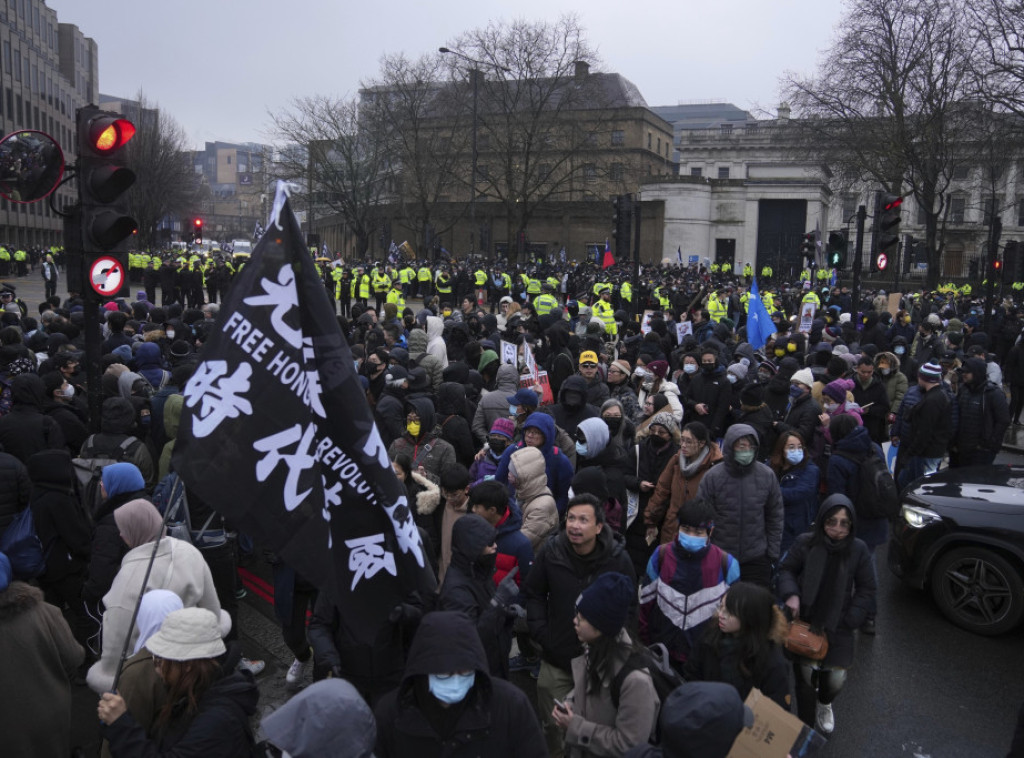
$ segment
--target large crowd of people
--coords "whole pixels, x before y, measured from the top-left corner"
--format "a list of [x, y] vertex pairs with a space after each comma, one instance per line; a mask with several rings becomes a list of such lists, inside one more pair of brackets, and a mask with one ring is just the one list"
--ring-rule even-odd
[[[132, 259], [142, 287], [135, 299], [104, 304], [100, 419], [90, 419], [85, 401], [83, 301], [52, 295], [32, 310], [8, 287], [0, 295], [0, 534], [30, 508], [45, 557], [43, 568], [28, 574], [15, 557], [0, 553], [0, 658], [18, 668], [19, 694], [0, 713], [14, 755], [71, 755], [70, 687], [86, 683], [96, 692], [105, 756], [371, 755], [384, 756], [724, 756], [749, 716], [741, 703], [754, 688], [827, 736], [843, 721], [841, 694], [860, 636], [876, 634], [877, 551], [888, 541], [889, 522], [871, 511], [860, 470], [891, 444], [900, 485], [941, 468], [991, 463], [1024, 408], [1024, 322], [1012, 300], [1000, 301], [987, 321], [968, 293], [956, 288], [891, 297], [881, 290], [853, 298], [847, 287], [763, 279], [759, 295], [775, 330], [765, 343], [748, 334], [752, 272], [647, 266], [637, 281], [625, 267], [407, 262], [357, 264], [323, 261], [321, 273], [396, 475], [404, 485], [439, 588], [435, 597], [396, 607], [372, 646], [358, 642], [342, 605], [274, 557], [275, 610], [294, 660], [284, 677], [298, 694], [254, 729], [261, 661], [246, 658], [239, 642], [237, 562], [252, 542], [185, 486], [171, 463], [185, 388], [202, 355], [236, 267], [226, 260], [155, 263]], [[783, 642], [794, 618], [828, 636], [828, 654], [819, 660], [788, 653]], [[161, 512], [184, 493], [192, 532], [189, 540], [163, 534]], [[663, 645], [679, 688], [662, 693], [644, 650]], [[815, 313], [801, 325], [801, 310], [811, 302]]]

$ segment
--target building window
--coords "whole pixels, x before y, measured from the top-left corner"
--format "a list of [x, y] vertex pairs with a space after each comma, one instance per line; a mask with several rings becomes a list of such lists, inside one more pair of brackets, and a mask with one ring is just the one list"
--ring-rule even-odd
[[950, 197], [949, 222], [956, 225], [961, 225], [965, 223], [966, 196], [962, 195], [955, 195]]
[[954, 168], [952, 178], [955, 180], [967, 180], [970, 175], [970, 166], [959, 165]]
[[703, 171], [702, 167], [690, 167], [690, 176], [699, 178], [703, 176]]
[[624, 176], [624, 167], [622, 163], [612, 163], [610, 167], [609, 178], [613, 181], [622, 181]]
[[925, 226], [927, 222], [928, 209], [919, 201], [917, 201], [916, 223], [920, 226]]
[[661, 152], [661, 139], [660, 136], [657, 140], [657, 146], [656, 151], [659, 155]]
[[730, 177], [730, 167], [718, 167], [718, 179], [723, 180], [728, 180]]
[[597, 172], [596, 167], [592, 164], [585, 164], [583, 167], [583, 180], [587, 182], [593, 182], [597, 180]]
[[733, 130], [732, 124], [720, 124], [720, 134], [723, 136], [730, 136], [732, 133], [732, 128]]
[[611, 146], [620, 146], [624, 145], [625, 141], [624, 136], [624, 130], [613, 130], [611, 133]]
[[1000, 215], [1003, 203], [1002, 198], [998, 196], [992, 197], [984, 198], [983, 207], [982, 223], [989, 225], [992, 221], [993, 217]]
[[14, 58], [14, 74], [15, 80], [20, 82], [22, 74], [21, 70], [22, 62], [20, 52], [16, 52]]
[[652, 146], [652, 134], [648, 131], [647, 138], [647, 149], [650, 150]]
[[1024, 227], [1024, 198], [1019, 198], [1017, 204], [1017, 226]]
[[232, 157], [231, 155], [227, 155], [226, 157], [226, 161], [227, 165], [231, 165], [232, 163]]
[[858, 205], [858, 196], [855, 194], [844, 194], [842, 200], [842, 214], [844, 223], [856, 213]]

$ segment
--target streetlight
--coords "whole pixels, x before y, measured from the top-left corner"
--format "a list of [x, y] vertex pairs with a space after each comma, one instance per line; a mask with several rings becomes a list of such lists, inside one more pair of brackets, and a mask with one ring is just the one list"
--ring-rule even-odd
[[438, 48], [440, 54], [451, 54], [466, 61], [475, 67], [469, 69], [472, 80], [472, 128], [471, 182], [470, 216], [472, 229], [476, 230], [476, 217], [475, 213], [478, 152], [478, 85], [480, 69], [475, 66], [490, 66], [506, 73], [511, 73], [510, 69], [495, 63], [489, 63], [475, 59], [459, 51], [442, 46]]

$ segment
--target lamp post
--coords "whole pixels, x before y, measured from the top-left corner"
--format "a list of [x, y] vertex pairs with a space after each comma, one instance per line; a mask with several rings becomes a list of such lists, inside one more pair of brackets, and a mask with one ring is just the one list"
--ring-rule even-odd
[[469, 70], [472, 81], [471, 174], [470, 185], [471, 191], [470, 206], [471, 234], [471, 253], [472, 251], [474, 234], [478, 232], [476, 228], [476, 215], [475, 210], [478, 155], [478, 114], [479, 80], [482, 71], [477, 66], [490, 66], [504, 72], [509, 73], [511, 69], [494, 63], [489, 63], [475, 59], [459, 51], [442, 46], [437, 50], [442, 54], [451, 54], [473, 65]]

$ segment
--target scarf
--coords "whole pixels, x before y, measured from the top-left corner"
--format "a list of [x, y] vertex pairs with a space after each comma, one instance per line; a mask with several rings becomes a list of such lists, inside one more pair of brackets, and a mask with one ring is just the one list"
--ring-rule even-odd
[[165, 531], [162, 527], [163, 519], [153, 504], [146, 500], [140, 498], [128, 502], [114, 510], [114, 519], [121, 536], [130, 549], [156, 540], [158, 536], [163, 536]]
[[840, 543], [833, 543], [826, 537], [823, 542], [815, 541], [809, 551], [801, 579], [801, 601], [805, 608], [806, 620], [815, 628], [832, 632], [838, 627], [847, 590], [848, 559], [852, 542], [849, 538]]
[[710, 444], [707, 444], [697, 455], [692, 461], [688, 463], [684, 455], [680, 453], [679, 458], [679, 462], [681, 473], [684, 478], [689, 478], [694, 475], [707, 458], [710, 452]]

